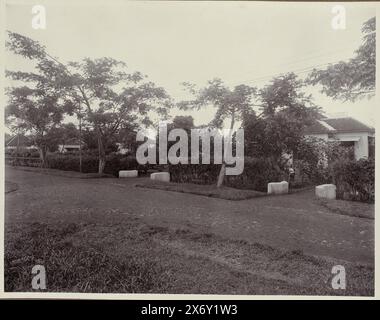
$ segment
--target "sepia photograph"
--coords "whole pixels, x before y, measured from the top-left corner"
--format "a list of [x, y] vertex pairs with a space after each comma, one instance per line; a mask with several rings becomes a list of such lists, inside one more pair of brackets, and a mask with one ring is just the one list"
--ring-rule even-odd
[[[380, 5], [374, 2], [144, 1], [29, 1], [5, 0], [3, 4], [3, 144], [3, 295], [34, 293], [40, 298], [51, 293], [68, 294], [123, 294], [124, 298], [134, 294], [236, 297], [240, 296], [353, 297], [375, 297], [375, 169], [376, 99], [376, 12]], [[202, 309], [207, 314], [235, 314], [234, 305]], [[140, 314], [161, 314], [171, 317], [176, 310], [160, 310], [150, 305]]]

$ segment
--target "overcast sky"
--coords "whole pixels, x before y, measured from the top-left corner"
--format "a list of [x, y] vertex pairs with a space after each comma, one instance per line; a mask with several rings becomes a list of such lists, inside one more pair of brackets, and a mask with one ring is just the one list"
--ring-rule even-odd
[[[63, 61], [78, 60], [84, 57], [98, 58], [106, 56], [125, 61], [132, 71], [141, 71], [158, 85], [165, 87], [171, 96], [178, 101], [185, 96], [181, 84], [185, 81], [204, 86], [207, 80], [219, 77], [231, 86], [243, 83], [260, 87], [266, 84], [271, 77], [285, 72], [296, 71], [303, 77], [309, 68], [350, 58], [361, 43], [361, 27], [364, 22], [375, 15], [375, 4], [369, 3], [346, 4], [346, 30], [334, 30], [331, 25], [333, 3], [272, 3], [234, 2], [124, 2], [108, 1], [103, 4], [91, 2], [80, 4], [67, 1], [38, 2], [46, 6], [47, 26], [46, 30], [35, 30], [31, 28], [32, 7], [36, 2], [8, 2], [6, 9], [6, 28], [30, 37], [43, 43], [50, 53]], [[327, 113], [344, 112], [370, 125], [374, 125], [375, 98], [354, 103], [334, 101], [311, 88], [315, 101]], [[192, 112], [197, 125], [209, 123], [214, 113], [211, 108], [201, 112]], [[24, 68], [25, 62], [7, 54], [6, 68], [15, 70]], [[173, 111], [172, 115], [185, 113], [181, 111]]]

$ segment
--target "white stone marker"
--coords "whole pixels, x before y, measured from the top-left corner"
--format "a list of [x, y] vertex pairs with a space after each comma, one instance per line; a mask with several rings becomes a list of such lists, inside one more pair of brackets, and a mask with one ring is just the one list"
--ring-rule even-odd
[[268, 189], [267, 193], [270, 194], [287, 194], [289, 189], [289, 186], [287, 181], [284, 181], [280, 182], [274, 182], [268, 183]]
[[119, 172], [119, 178], [123, 178], [138, 177], [138, 171], [136, 170], [122, 170], [120, 171]]
[[170, 182], [170, 173], [166, 172], [156, 172], [158, 173], [153, 173], [150, 175], [150, 179], [153, 180], [161, 181], [166, 182]]
[[336, 186], [333, 184], [326, 184], [322, 185], [316, 186], [315, 190], [315, 194], [317, 198], [334, 199], [336, 199]]

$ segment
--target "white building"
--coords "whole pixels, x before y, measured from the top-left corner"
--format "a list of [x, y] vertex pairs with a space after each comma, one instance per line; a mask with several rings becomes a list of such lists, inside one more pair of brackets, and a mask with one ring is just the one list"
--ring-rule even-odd
[[80, 145], [80, 140], [78, 139], [69, 139], [67, 142], [66, 140], [64, 144], [59, 144], [58, 147], [58, 152], [62, 153], [79, 151], [81, 147], [83, 150], [83, 148], [85, 144], [82, 140], [82, 142]]
[[342, 118], [326, 118], [318, 121], [313, 125], [309, 127], [305, 130], [305, 136], [311, 136], [323, 139], [327, 141], [339, 141], [348, 146], [354, 146], [355, 157], [357, 160], [361, 158], [368, 158], [369, 154], [369, 145], [374, 143], [375, 129], [364, 124], [357, 120], [350, 117], [346, 117]]

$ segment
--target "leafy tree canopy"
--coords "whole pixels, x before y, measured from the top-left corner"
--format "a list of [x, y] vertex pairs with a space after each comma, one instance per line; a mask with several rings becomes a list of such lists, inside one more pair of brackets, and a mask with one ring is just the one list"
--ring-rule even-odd
[[246, 154], [256, 157], [263, 157], [271, 159], [281, 167], [282, 154], [286, 153], [290, 153], [296, 148], [303, 136], [303, 132], [306, 126], [310, 125], [317, 119], [321, 117], [320, 108], [314, 104], [310, 95], [306, 95], [302, 90], [305, 85], [293, 72], [288, 74], [275, 78], [258, 93], [261, 113], [258, 115], [253, 111], [245, 115], [243, 122], [245, 133], [246, 147], [245, 145]]
[[196, 109], [198, 110], [203, 107], [211, 105], [216, 108], [216, 113], [211, 125], [220, 128], [222, 125], [225, 119], [230, 119], [231, 123], [231, 129], [232, 129], [236, 121], [242, 120], [244, 114], [251, 110], [256, 91], [256, 88], [245, 85], [244, 84], [236, 86], [232, 89], [225, 86], [221, 79], [215, 79], [210, 81], [209, 81], [206, 87], [198, 89], [193, 85], [188, 83], [183, 83], [186, 87], [194, 96], [194, 100], [183, 101], [179, 103], [179, 107], [184, 110], [189, 109]]
[[354, 57], [348, 61], [342, 61], [338, 63], [330, 65], [325, 70], [318, 70], [314, 69], [308, 77], [308, 82], [314, 85], [318, 84], [322, 85], [322, 92], [334, 99], [339, 99], [345, 101], [354, 101], [360, 98], [373, 96], [375, 92], [376, 57], [376, 19], [373, 17], [364, 23], [362, 30], [363, 36], [363, 43], [356, 51]]
[[50, 102], [50, 107], [57, 106], [57, 102], [61, 104], [63, 111], [71, 114], [75, 113], [93, 126], [98, 141], [99, 157], [99, 173], [103, 172], [105, 161], [105, 149], [107, 145], [119, 131], [133, 123], [147, 126], [152, 124], [152, 113], [163, 117], [167, 115], [167, 111], [171, 106], [171, 99], [164, 89], [146, 80], [146, 77], [139, 72], [128, 72], [126, 63], [110, 58], [93, 59], [85, 58], [80, 61], [64, 63], [48, 54], [45, 47], [29, 38], [13, 32], [8, 32], [9, 39], [7, 46], [9, 50], [28, 59], [35, 61], [35, 72], [7, 71], [7, 76], [14, 80], [30, 83], [29, 90], [38, 90], [49, 97], [53, 96], [56, 100]]

